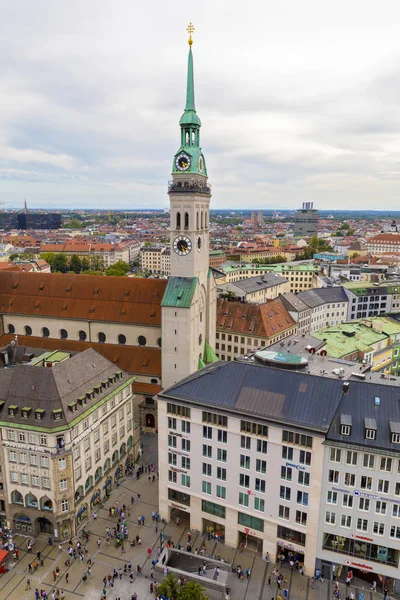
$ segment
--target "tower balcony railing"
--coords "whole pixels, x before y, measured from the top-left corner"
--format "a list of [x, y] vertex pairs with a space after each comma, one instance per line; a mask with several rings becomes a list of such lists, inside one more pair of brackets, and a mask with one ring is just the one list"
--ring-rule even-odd
[[168, 193], [177, 193], [188, 194], [193, 193], [211, 195], [211, 185], [207, 183], [200, 182], [195, 180], [190, 180], [186, 181], [168, 181]]

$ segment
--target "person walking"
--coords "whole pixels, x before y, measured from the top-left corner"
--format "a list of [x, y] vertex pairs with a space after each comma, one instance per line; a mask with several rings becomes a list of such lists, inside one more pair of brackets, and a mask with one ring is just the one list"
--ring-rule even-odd
[[26, 582], [26, 590], [30, 590], [31, 588], [31, 583], [29, 577]]
[[371, 588], [371, 591], [376, 592], [377, 590], [377, 584], [376, 580], [374, 580]]

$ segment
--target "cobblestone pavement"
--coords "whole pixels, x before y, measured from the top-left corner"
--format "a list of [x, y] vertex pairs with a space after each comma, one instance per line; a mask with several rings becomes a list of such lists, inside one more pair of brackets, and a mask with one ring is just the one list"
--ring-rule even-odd
[[[60, 575], [55, 585], [65, 593], [65, 600], [100, 600], [102, 593], [102, 581], [104, 576], [131, 561], [135, 573], [137, 564], [142, 567], [142, 572], [131, 584], [127, 575], [122, 575], [122, 580], [115, 580], [114, 590], [107, 587], [107, 600], [129, 600], [135, 591], [139, 600], [154, 600], [154, 595], [149, 592], [151, 561], [156, 554], [158, 540], [151, 514], [158, 506], [158, 482], [149, 483], [145, 473], [138, 481], [132, 476], [125, 479], [118, 489], [113, 490], [109, 503], [97, 511], [97, 520], [90, 519], [85, 526], [92, 533], [88, 544], [89, 555], [92, 560], [92, 577], [83, 583], [82, 576], [87, 567], [85, 563], [80, 564], [78, 559], [66, 568], [65, 562], [68, 558], [66, 545], [59, 551], [57, 546], [49, 547], [46, 539], [38, 539], [34, 547], [35, 552], [41, 550], [45, 565], [29, 576], [32, 590], [27, 590], [28, 564], [33, 561], [34, 554], [27, 555], [24, 536], [16, 536], [15, 540], [20, 550], [20, 560], [9, 572], [0, 576], [0, 600], [35, 600], [35, 588], [46, 590], [50, 599], [54, 586], [52, 573], [56, 566], [60, 567]], [[231, 600], [271, 600], [277, 598], [278, 592], [272, 573], [274, 565], [247, 549], [233, 548], [214, 541], [206, 542], [207, 553], [240, 565], [245, 572], [248, 567], [252, 570], [250, 577], [239, 580], [234, 573], [228, 573]], [[136, 499], [128, 515], [129, 540], [139, 534], [144, 544], [133, 548], [126, 543], [124, 555], [111, 542], [108, 546], [105, 540], [106, 527], [114, 527], [117, 519], [109, 516], [108, 506], [129, 505], [132, 494]], [[323, 584], [318, 582], [312, 590], [310, 579], [284, 567], [283, 572], [288, 582], [289, 600], [329, 600], [333, 598], [333, 584], [325, 580]], [[143, 435], [144, 451], [140, 464], [157, 463], [156, 435]], [[183, 524], [178, 529], [173, 522], [162, 527], [166, 538], [177, 543], [186, 541], [188, 531]], [[381, 600], [382, 594], [370, 592], [366, 587], [363, 600]], [[192, 548], [199, 547], [202, 540], [201, 535], [192, 531]], [[145, 524], [138, 526], [137, 521], [138, 514], [145, 514]], [[357, 600], [362, 589], [351, 587], [349, 591], [353, 591]], [[342, 599], [346, 596], [344, 583], [340, 587]], [[147, 549], [152, 547], [152, 554], [149, 560]], [[215, 600], [221, 600], [221, 596], [209, 595]], [[137, 502], [137, 493], [141, 493], [141, 502]], [[98, 537], [102, 543], [97, 547]], [[267, 581], [271, 574], [271, 585]]]

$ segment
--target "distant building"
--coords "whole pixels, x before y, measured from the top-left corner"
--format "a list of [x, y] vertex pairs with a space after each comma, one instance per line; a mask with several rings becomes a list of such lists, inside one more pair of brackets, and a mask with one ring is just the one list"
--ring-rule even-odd
[[313, 202], [306, 202], [302, 204], [302, 208], [297, 210], [294, 219], [294, 237], [311, 237], [318, 234], [318, 222], [319, 218], [318, 214], [318, 210], [313, 208]]
[[374, 317], [350, 323], [345, 323], [338, 327], [321, 330], [312, 334], [317, 338], [326, 341], [326, 350], [328, 356], [339, 359], [361, 361], [365, 364], [369, 364], [372, 371], [381, 373], [385, 375], [398, 374], [399, 370], [400, 348], [400, 323], [389, 317]]
[[0, 212], [0, 229], [17, 229], [18, 227], [18, 215], [17, 213], [7, 212]]
[[221, 276], [215, 275], [217, 285], [226, 282], [234, 282], [259, 275], [269, 272], [278, 274], [285, 278], [289, 281], [291, 292], [296, 293], [304, 290], [311, 289], [317, 285], [318, 274], [321, 270], [320, 266], [315, 265], [311, 262], [300, 262], [265, 265], [248, 262], [236, 261], [228, 261], [222, 265], [217, 270], [221, 272]]
[[261, 347], [266, 347], [287, 337], [297, 333], [297, 325], [279, 298], [261, 305], [248, 304], [218, 299], [217, 308], [216, 354], [220, 359], [230, 361], [252, 352]]
[[245, 279], [240, 280], [234, 283], [225, 283], [217, 286], [217, 295], [220, 297], [229, 292], [235, 295], [235, 297], [243, 302], [248, 302], [258, 304], [262, 304], [270, 300], [277, 298], [279, 295], [289, 291], [290, 285], [287, 279], [275, 273], [267, 273], [261, 275]]
[[42, 229], [44, 230], [49, 229], [57, 229], [61, 228], [62, 223], [62, 219], [61, 214], [57, 213], [19, 213], [18, 216], [18, 229]]
[[366, 241], [366, 248], [370, 254], [381, 254], [389, 252], [400, 252], [400, 234], [392, 233], [383, 233], [371, 238]]
[[152, 246], [142, 247], [140, 251], [139, 260], [142, 269], [151, 272], [151, 273], [165, 276], [170, 275], [171, 265], [171, 254], [169, 246], [153, 245]]
[[224, 251], [222, 250], [210, 250], [209, 255], [209, 263], [210, 267], [215, 268], [217, 268], [226, 262], [226, 255]]
[[336, 326], [346, 321], [348, 309], [348, 298], [344, 289], [340, 286], [318, 288], [301, 292], [297, 297], [310, 308], [310, 326], [309, 333], [312, 334], [322, 328]]

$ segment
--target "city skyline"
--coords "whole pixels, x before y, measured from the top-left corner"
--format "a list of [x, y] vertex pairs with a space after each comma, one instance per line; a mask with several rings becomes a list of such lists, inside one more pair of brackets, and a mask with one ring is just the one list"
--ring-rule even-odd
[[398, 58], [398, 7], [393, 1], [378, 10], [356, 1], [350, 6], [341, 1], [330, 9], [313, 1], [301, 8], [293, 2], [271, 7], [257, 0], [246, 14], [239, 3], [223, 2], [184, 9], [175, 0], [167, 5], [156, 0], [150, 7], [133, 6], [123, 1], [114, 6], [89, 0], [82, 6], [66, 5], [60, 8], [45, 0], [32, 6], [24, 0], [3, 8], [4, 24], [1, 40], [0, 199], [6, 207], [21, 208], [25, 197], [32, 208], [163, 208], [168, 205], [167, 188], [173, 157], [179, 145], [179, 117], [183, 109], [187, 52], [187, 23], [194, 21], [194, 59], [197, 111], [203, 122], [202, 143], [207, 161], [215, 209], [294, 209], [311, 200], [318, 209], [372, 209], [383, 204], [388, 211], [397, 207], [399, 109]]

